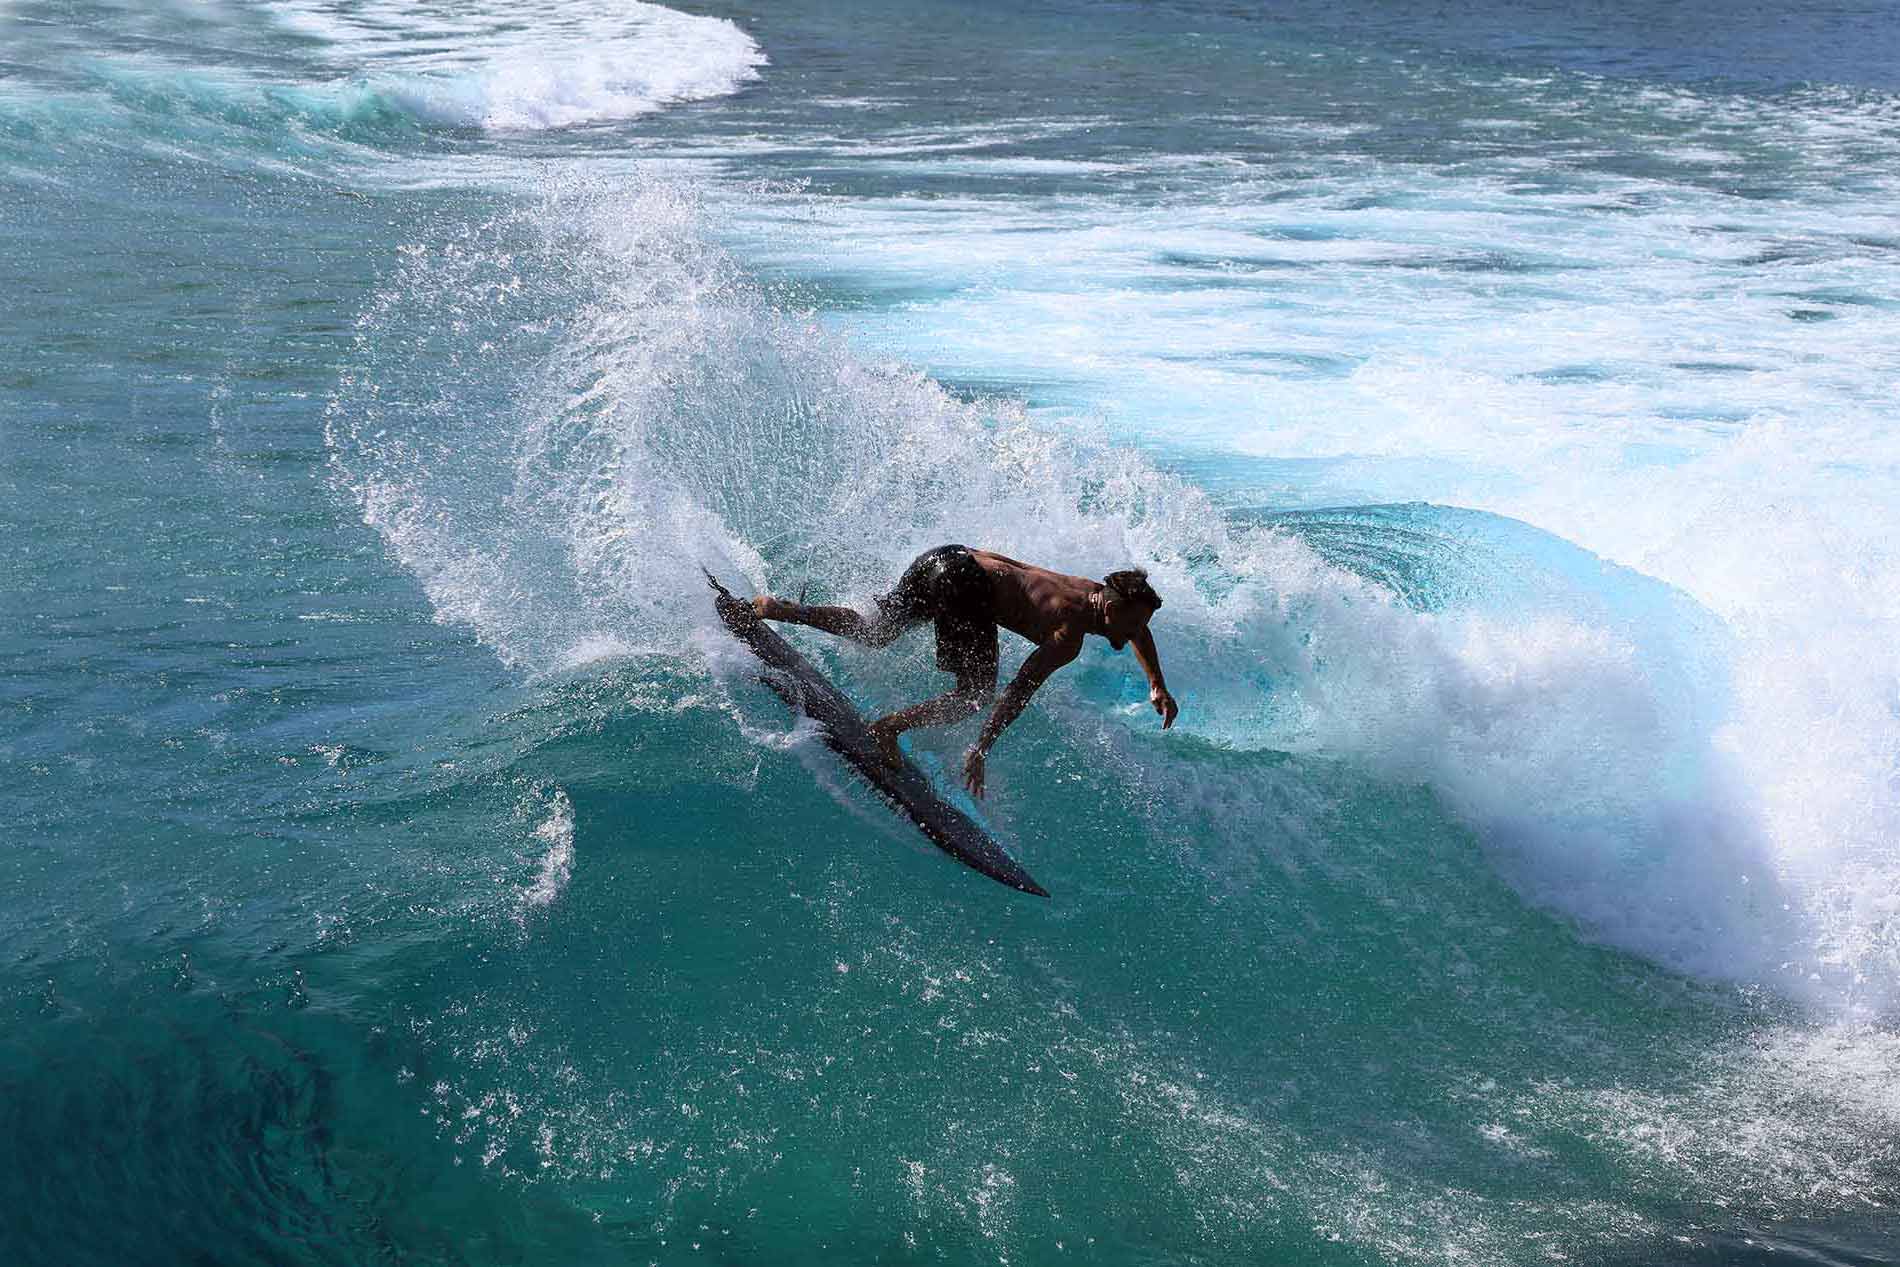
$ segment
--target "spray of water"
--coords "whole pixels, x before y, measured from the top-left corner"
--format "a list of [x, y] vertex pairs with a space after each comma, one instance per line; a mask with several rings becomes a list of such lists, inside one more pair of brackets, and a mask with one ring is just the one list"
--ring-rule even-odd
[[[1005, 403], [966, 404], [903, 366], [866, 364], [810, 314], [779, 307], [710, 240], [720, 214], [692, 187], [655, 177], [612, 190], [561, 177], [531, 213], [438, 232], [410, 247], [362, 325], [359, 362], [331, 404], [329, 430], [338, 481], [426, 589], [441, 618], [470, 624], [504, 661], [532, 674], [606, 654], [698, 661], [709, 629], [700, 566], [782, 593], [812, 582], [825, 598], [862, 603], [921, 549], [950, 539], [977, 543], [1094, 575], [1132, 562], [1147, 567], [1169, 601], [1160, 638], [1188, 733], [1231, 748], [1274, 748], [1350, 759], [1381, 779], [1425, 783], [1473, 826], [1523, 893], [1572, 916], [1587, 933], [1691, 972], [1770, 983], [1801, 996], [1879, 1011], [1895, 978], [1887, 865], [1872, 856], [1851, 895], [1810, 881], [1787, 855], [1782, 809], [1749, 778], [1760, 758], [1735, 740], [1759, 722], [1736, 706], [1721, 623], [1668, 588], [1591, 560], [1589, 584], [1488, 599], [1481, 580], [1435, 608], [1313, 546], [1283, 523], [1242, 523], [1127, 449], [1039, 428]], [[1382, 546], [1390, 553], [1430, 528], [1438, 553], [1480, 547], [1421, 507]], [[1133, 701], [1123, 675], [1087, 669], [1051, 690], [1112, 705]]]

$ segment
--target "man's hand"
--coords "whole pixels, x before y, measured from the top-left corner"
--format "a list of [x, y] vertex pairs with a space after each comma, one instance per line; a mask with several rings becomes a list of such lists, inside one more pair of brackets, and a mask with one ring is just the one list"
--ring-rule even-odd
[[1178, 714], [1178, 707], [1175, 700], [1165, 687], [1157, 687], [1151, 691], [1150, 700], [1158, 714], [1162, 716], [1164, 730], [1172, 726]]
[[986, 754], [980, 747], [974, 746], [967, 751], [964, 763], [964, 782], [973, 796], [981, 800], [984, 796]]

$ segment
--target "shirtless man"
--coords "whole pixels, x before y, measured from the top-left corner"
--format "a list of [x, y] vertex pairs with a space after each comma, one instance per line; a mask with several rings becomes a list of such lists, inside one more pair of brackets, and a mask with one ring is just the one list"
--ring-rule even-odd
[[848, 607], [806, 605], [762, 595], [752, 601], [760, 618], [803, 624], [874, 647], [886, 646], [907, 630], [928, 620], [936, 625], [938, 669], [957, 675], [951, 691], [878, 720], [872, 729], [887, 760], [899, 761], [898, 735], [912, 728], [951, 724], [973, 715], [996, 697], [999, 625], [1036, 645], [990, 714], [964, 761], [965, 782], [974, 796], [983, 797], [987, 753], [1050, 674], [1077, 658], [1086, 634], [1104, 636], [1115, 650], [1131, 644], [1150, 685], [1150, 701], [1169, 728], [1179, 709], [1166, 687], [1148, 621], [1162, 603], [1140, 569], [1114, 572], [1099, 582], [1030, 565], [990, 551], [947, 545], [925, 552], [910, 564], [891, 593], [876, 600], [878, 615], [869, 619]]

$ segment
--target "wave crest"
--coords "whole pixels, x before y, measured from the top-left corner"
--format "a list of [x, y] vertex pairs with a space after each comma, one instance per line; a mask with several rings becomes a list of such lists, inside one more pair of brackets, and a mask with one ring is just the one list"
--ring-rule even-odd
[[534, 130], [630, 119], [673, 103], [725, 96], [756, 77], [767, 59], [757, 44], [730, 20], [687, 14], [649, 3], [536, 3], [531, 0], [496, 11], [473, 10], [456, 14], [418, 13], [409, 5], [284, 4], [276, 12], [281, 23], [327, 43], [331, 59], [352, 66], [352, 78], [426, 123], [494, 129]]

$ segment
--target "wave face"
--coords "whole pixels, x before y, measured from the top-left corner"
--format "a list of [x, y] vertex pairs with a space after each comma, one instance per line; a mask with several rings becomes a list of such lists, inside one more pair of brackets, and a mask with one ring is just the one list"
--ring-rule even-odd
[[[418, 245], [361, 327], [361, 377], [333, 403], [331, 437], [341, 478], [400, 560], [421, 578], [439, 618], [468, 623], [505, 663], [543, 675], [611, 655], [699, 658], [720, 641], [696, 580], [702, 566], [741, 575], [758, 591], [793, 592], [815, 582], [836, 599], [864, 605], [919, 551], [946, 540], [979, 540], [1009, 553], [1066, 558], [1095, 575], [1134, 560], [1169, 592], [1172, 677], [1201, 704], [1182, 729], [1231, 750], [1322, 753], [1363, 762], [1394, 780], [1427, 782], [1496, 852], [1528, 896], [1562, 910], [1603, 939], [1690, 972], [1765, 984], [1845, 1005], [1883, 1009], [1896, 978], [1877, 954], [1839, 963], [1827, 894], [1779, 864], [1777, 839], [1731, 746], [1736, 711], [1735, 634], [1687, 596], [1514, 522], [1423, 506], [1239, 518], [1124, 450], [1040, 430], [1020, 411], [959, 402], [914, 373], [868, 368], [810, 320], [779, 310], [704, 232], [710, 213], [691, 189], [656, 180], [627, 192], [580, 188], [551, 191], [533, 214]], [[465, 373], [469, 357], [493, 355], [530, 370], [503, 398]], [[1135, 686], [1101, 664], [1076, 674], [1101, 704], [1129, 706]], [[877, 681], [875, 662], [824, 647], [848, 677]]]
[[[1229, 6], [653, 5], [19, 4], [0, 10], [0, 759], [0, 1202], [0, 1262], [899, 1262], [1512, 1263], [1894, 1262], [1900, 1142], [1896, 629], [1891, 200], [1893, 31], [1799, 5], [1766, 32], [1733, 13], [1645, 18], [1472, 7], [1430, 19], [1363, 0], [1280, 6], [1271, 24]], [[1182, 719], [1164, 735], [1129, 659], [1097, 645], [1047, 685], [993, 753], [982, 819], [1056, 894], [1024, 900], [945, 860], [846, 775], [714, 620], [703, 579], [864, 606], [922, 549], [960, 540], [1092, 575], [1138, 563], [1166, 597], [1156, 634]], [[870, 713], [940, 690], [926, 635], [875, 652], [797, 629], [789, 635]], [[952, 789], [969, 726], [910, 736], [918, 761]]]
[[[1392, 1102], [1349, 1109], [1329, 1071], [1339, 1052], [1389, 1063], [1320, 1018], [1301, 993], [1358, 959], [1391, 967], [1384, 940], [1419, 921], [1437, 932], [1418, 970], [1493, 983], [1477, 991], [1483, 1021], [1402, 971], [1350, 990], [1422, 992], [1475, 1025], [1523, 1027], [1534, 1047], [1575, 1037], [1558, 1017], [1576, 1003], [1498, 994], [1527, 954], [1620, 992], [1596, 973], [1613, 964], [1574, 944], [1570, 969], [1543, 959], [1557, 929], [1516, 904], [1526, 897], [1587, 937], [1702, 977], [1841, 1007], [1878, 1007], [1891, 980], [1864, 956], [1852, 977], [1828, 958], [1826, 905], [1781, 872], [1720, 739], [1735, 693], [1733, 638], [1719, 619], [1677, 591], [1516, 522], [1421, 505], [1265, 514], [1224, 512], [1204, 492], [1126, 450], [1037, 426], [1020, 408], [960, 400], [901, 366], [869, 366], [808, 315], [786, 310], [744, 273], [708, 231], [729, 213], [707, 206], [690, 185], [559, 182], [529, 211], [419, 243], [358, 327], [358, 359], [329, 416], [337, 482], [418, 581], [438, 618], [469, 628], [508, 665], [551, 683], [623, 665], [615, 690], [638, 714], [692, 717], [693, 746], [721, 772], [640, 830], [670, 836], [666, 822], [788, 793], [775, 773], [816, 779], [876, 844], [821, 901], [849, 929], [881, 920], [889, 935], [846, 934], [830, 967], [844, 981], [932, 1006], [965, 985], [971, 1014], [939, 1016], [966, 1062], [994, 1042], [1083, 1101], [1110, 1099], [1157, 1167], [1182, 1167], [1172, 1191], [1207, 1218], [1202, 1173], [1240, 1182], [1212, 1242], [1238, 1252], [1261, 1243], [1272, 1210], [1348, 1202], [1346, 1184], [1417, 1189], [1394, 1140], [1348, 1143], [1337, 1126], [1398, 1121], [1420, 1111]], [[1099, 649], [1046, 690], [998, 762], [990, 822], [1061, 889], [1135, 932], [1103, 938], [1184, 936], [1182, 909], [1226, 911], [1221, 935], [1251, 946], [1244, 967], [1212, 944], [1160, 956], [1145, 989], [1210, 1000], [1207, 1013], [1308, 1027], [1329, 1052], [1261, 1110], [1261, 1070], [1232, 1048], [1181, 1038], [1154, 1049], [1123, 1016], [1097, 1032], [1087, 1012], [1054, 1030], [1027, 1018], [1078, 1007], [1050, 942], [972, 960], [932, 941], [961, 880], [939, 871], [923, 904], [848, 911], [901, 837], [831, 767], [808, 732], [784, 729], [776, 703], [717, 630], [697, 570], [704, 565], [764, 589], [863, 603], [928, 544], [978, 538], [1000, 550], [1148, 569], [1169, 601], [1165, 651], [1174, 688], [1195, 703], [1168, 745], [1155, 742], [1135, 679]], [[1615, 1155], [1653, 1131], [1685, 1131], [1721, 1189], [1772, 1202], [1749, 1168], [1846, 1128], [1853, 1076], [1792, 1033], [1703, 1073], [1736, 1100], [1734, 1115], [1608, 1088], [1579, 1097], [1541, 1084], [1516, 1100], [1473, 1072], [1463, 1131], [1538, 1160], [1555, 1144], [1528, 1125], [1563, 1121]], [[998, 1243], [1024, 1236], [1020, 1171], [988, 1152], [1018, 1114], [1042, 1124], [1029, 1132], [1038, 1167], [1058, 1140], [1098, 1128], [1056, 1114], [1040, 1090], [995, 1095], [999, 1078], [986, 1062], [939, 1075], [985, 1087], [979, 1101], [933, 1080], [932, 1110], [977, 1122], [981, 1146], [890, 1152], [869, 1142], [911, 1131], [874, 1112], [847, 1149], [868, 1152], [924, 1220], [968, 1220], [967, 1230]], [[1543, 1216], [1522, 1210], [1473, 1240], [1476, 1204], [1401, 1219], [1382, 1201], [1357, 1243], [1399, 1258], [1432, 1258], [1445, 1243], [1490, 1258]], [[876, 655], [805, 634], [802, 640], [869, 708], [921, 691], [927, 647]], [[1800, 1083], [1813, 1102], [1772, 1145], [1724, 1133]], [[846, 1099], [923, 1061], [901, 1023]], [[782, 1125], [725, 1101], [713, 1112], [749, 1154]], [[605, 1159], [626, 1137], [591, 1121], [582, 1127], [552, 1100], [540, 1110], [586, 1136], [584, 1156]], [[477, 356], [526, 370], [473, 393], [466, 367]], [[484, 1103], [486, 1077], [452, 1089], [443, 1123]], [[923, 739], [920, 752], [940, 770], [955, 765], [956, 739]], [[1239, 975], [1227, 994], [1191, 966], [1217, 959]], [[483, 1146], [506, 1158], [522, 1138], [509, 1125]], [[1339, 1174], [1303, 1172], [1301, 1157], [1332, 1157]], [[1024, 987], [1012, 963], [1057, 975]], [[1129, 842], [1113, 859], [1083, 841]]]

